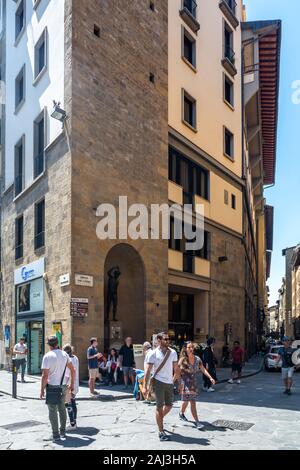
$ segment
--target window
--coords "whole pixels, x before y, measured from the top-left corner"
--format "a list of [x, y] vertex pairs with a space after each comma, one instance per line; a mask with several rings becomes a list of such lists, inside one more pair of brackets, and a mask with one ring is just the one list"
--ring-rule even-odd
[[15, 224], [15, 259], [17, 260], [23, 257], [23, 238], [24, 224], [23, 215], [16, 219]]
[[47, 29], [45, 29], [42, 34], [40, 38], [35, 46], [35, 61], [34, 74], [35, 80], [37, 79], [46, 68], [47, 64]]
[[227, 23], [225, 21], [224, 26], [224, 58], [228, 59], [234, 66], [235, 60], [235, 55], [233, 49], [233, 32]]
[[15, 40], [17, 41], [21, 34], [25, 28], [25, 4], [24, 0], [21, 0], [21, 1], [16, 11], [15, 16]]
[[183, 28], [183, 52], [182, 56], [185, 60], [186, 61], [195, 68], [196, 68], [196, 43], [195, 39], [191, 36], [185, 28]]
[[231, 203], [232, 209], [236, 209], [236, 197], [233, 193], [231, 196]]
[[44, 110], [40, 115], [34, 122], [34, 178], [38, 177], [44, 170], [44, 159], [45, 137], [45, 115]]
[[35, 250], [44, 247], [45, 241], [45, 200], [43, 200], [38, 203], [35, 206]]
[[196, 18], [197, 10], [197, 4], [195, 0], [184, 0], [183, 5], [190, 13], [192, 16]]
[[15, 197], [23, 191], [24, 187], [24, 164], [25, 142], [25, 137], [22, 137], [15, 147]]
[[94, 35], [98, 37], [99, 39], [101, 35], [100, 28], [98, 25], [94, 24]]
[[194, 163], [190, 160], [186, 158], [174, 149], [170, 147], [169, 152], [169, 180], [181, 186], [182, 186], [184, 195], [185, 203], [193, 203], [194, 195], [197, 195], [207, 200], [209, 199], [209, 172], [200, 166]]
[[170, 220], [170, 230], [169, 245], [169, 249], [175, 250], [177, 251], [181, 251], [181, 239], [175, 239], [175, 222], [174, 217], [171, 217]]
[[228, 157], [232, 159], [234, 158], [234, 137], [232, 133], [226, 128], [224, 128], [224, 154]]
[[25, 65], [24, 65], [15, 80], [15, 111], [18, 111], [25, 100]]
[[189, 95], [188, 94], [188, 93], [183, 90], [183, 122], [189, 126], [194, 130], [196, 130], [196, 100]]
[[209, 260], [210, 256], [210, 236], [209, 232], [205, 231], [204, 234], [204, 242], [203, 247], [201, 250], [195, 251], [195, 256], [200, 258], [202, 259]]
[[224, 99], [226, 103], [233, 107], [234, 105], [234, 85], [232, 81], [230, 80], [228, 76], [224, 74]]
[[224, 202], [227, 206], [229, 203], [229, 194], [227, 190], [224, 190]]

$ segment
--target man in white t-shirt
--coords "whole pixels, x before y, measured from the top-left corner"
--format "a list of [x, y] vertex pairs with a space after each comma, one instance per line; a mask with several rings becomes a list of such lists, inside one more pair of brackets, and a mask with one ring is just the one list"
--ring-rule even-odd
[[178, 359], [176, 351], [169, 347], [169, 338], [167, 333], [158, 333], [157, 338], [159, 346], [147, 356], [147, 364], [144, 381], [144, 388], [143, 392], [146, 397], [149, 393], [149, 381], [151, 374], [151, 370], [154, 369], [153, 375], [154, 389], [156, 397], [156, 419], [159, 430], [159, 437], [160, 441], [169, 441], [169, 436], [164, 432], [163, 420], [166, 415], [171, 411], [174, 400], [174, 383], [173, 378], [179, 376]]
[[18, 373], [20, 366], [21, 368], [21, 379], [22, 383], [26, 383], [25, 380], [26, 360], [28, 349], [26, 344], [25, 343], [25, 338], [23, 337], [19, 339], [19, 343], [15, 345], [13, 350], [16, 361], [17, 374]]
[[[52, 429], [52, 436], [45, 438], [44, 441], [58, 441], [61, 437], [65, 438], [67, 415], [65, 405], [65, 399], [67, 388], [68, 378], [66, 375], [66, 370], [70, 368], [71, 378], [70, 388], [72, 392], [74, 390], [75, 376], [75, 369], [67, 353], [59, 349], [58, 340], [56, 336], [50, 336], [48, 339], [48, 344], [51, 350], [44, 357], [42, 363], [42, 374], [40, 400], [44, 398], [46, 387], [53, 388], [60, 386], [62, 381], [63, 392], [61, 402], [57, 405], [51, 404], [47, 404], [49, 411], [49, 418]], [[60, 429], [59, 431], [58, 418], [58, 413], [60, 418]]]

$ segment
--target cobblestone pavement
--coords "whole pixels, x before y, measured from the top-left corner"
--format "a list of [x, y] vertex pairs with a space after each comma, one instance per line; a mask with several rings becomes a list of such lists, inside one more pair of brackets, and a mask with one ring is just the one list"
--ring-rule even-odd
[[[300, 449], [300, 373], [295, 374], [295, 384], [292, 396], [284, 396], [281, 380], [281, 375], [275, 372], [269, 373], [264, 372], [243, 380], [241, 385], [224, 383], [216, 386], [216, 392], [209, 394], [202, 392], [199, 398], [198, 408], [201, 422], [205, 425], [204, 430], [199, 431], [194, 428], [192, 422], [184, 423], [178, 420], [180, 403], [176, 402], [172, 411], [166, 418], [165, 426], [172, 440], [166, 443], [159, 443], [154, 419], [155, 407], [136, 401], [119, 389], [102, 387], [101, 393], [103, 397], [101, 400], [87, 400], [79, 401], [78, 431], [68, 435], [68, 439], [57, 444], [43, 442], [43, 437], [50, 434], [45, 403], [38, 400], [13, 399], [0, 393], [0, 449], [90, 449], [157, 450], [161, 449], [174, 450], [205, 450], [226, 449], [230, 450], [251, 449], [282, 449], [287, 450]], [[38, 396], [39, 380], [29, 378], [30, 384], [17, 384], [20, 395], [33, 395]], [[9, 391], [11, 384], [11, 376], [6, 372], [0, 371], [0, 390]], [[81, 386], [81, 398], [87, 397], [87, 390]], [[235, 425], [228, 421], [238, 422], [236, 431], [230, 428]], [[218, 427], [218, 420], [224, 420], [223, 427]], [[248, 430], [242, 430], [245, 423]]]

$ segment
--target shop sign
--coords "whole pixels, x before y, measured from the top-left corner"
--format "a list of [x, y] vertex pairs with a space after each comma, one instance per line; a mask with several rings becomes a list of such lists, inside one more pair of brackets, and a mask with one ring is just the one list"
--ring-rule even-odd
[[62, 287], [64, 287], [70, 285], [70, 274], [68, 273], [69, 274], [65, 274], [61, 276], [60, 276], [59, 280], [61, 288]]
[[15, 270], [14, 277], [14, 281], [15, 285], [17, 285], [25, 283], [38, 278], [43, 277], [45, 270], [45, 260], [46, 259], [42, 258], [30, 264], [23, 266], [22, 267]]
[[134, 352], [134, 356], [135, 358], [140, 357], [144, 356], [143, 355], [143, 345], [141, 344], [134, 344], [133, 347]]

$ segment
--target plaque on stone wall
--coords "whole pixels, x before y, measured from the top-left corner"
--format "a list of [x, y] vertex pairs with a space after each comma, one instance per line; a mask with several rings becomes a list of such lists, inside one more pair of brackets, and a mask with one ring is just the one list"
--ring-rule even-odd
[[84, 318], [88, 316], [88, 299], [84, 298], [72, 298], [70, 304], [70, 314], [72, 317], [79, 318]]

